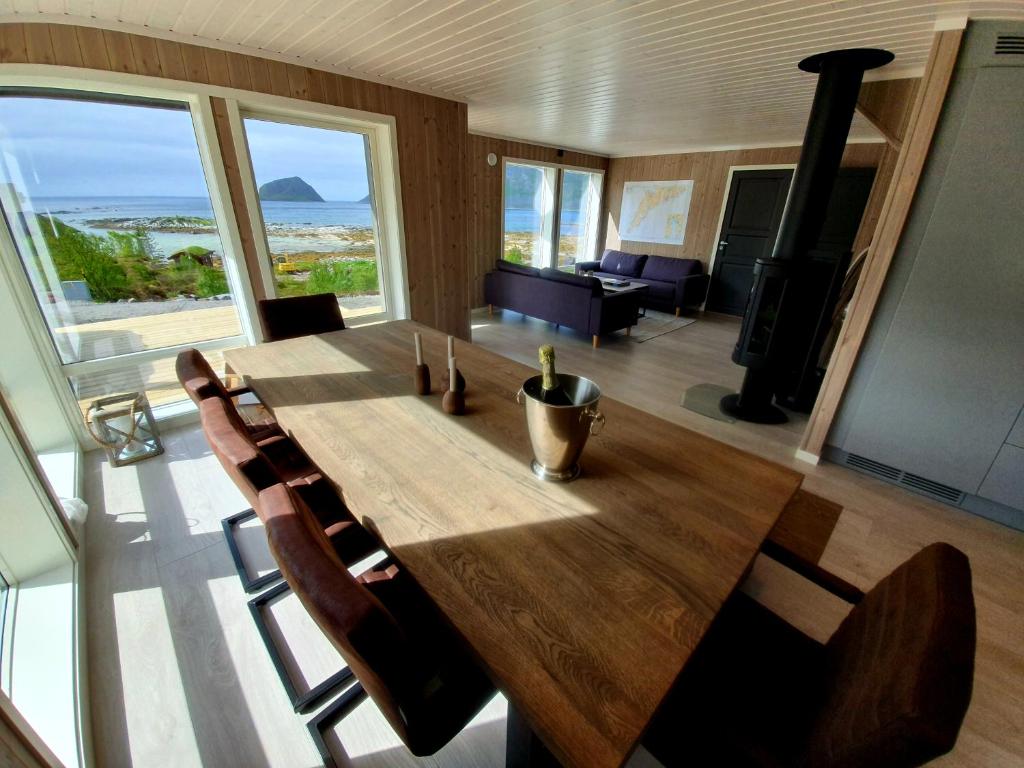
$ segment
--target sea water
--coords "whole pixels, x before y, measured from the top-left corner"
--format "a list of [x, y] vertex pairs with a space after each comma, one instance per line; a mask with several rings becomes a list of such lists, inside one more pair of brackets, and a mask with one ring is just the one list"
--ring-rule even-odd
[[[327, 253], [343, 251], [354, 244], [366, 243], [374, 221], [372, 206], [367, 203], [338, 201], [308, 202], [261, 201], [261, 207], [271, 253], [282, 254], [310, 251]], [[213, 211], [209, 199], [200, 197], [104, 197], [76, 198], [38, 197], [31, 202], [37, 214], [51, 215], [78, 229], [92, 234], [103, 235], [109, 229], [101, 224], [102, 220], [135, 220], [143, 226], [147, 221], [161, 217], [194, 217], [213, 220]], [[220, 253], [223, 249], [215, 227], [208, 229], [197, 227], [197, 231], [150, 232], [157, 254], [165, 257], [188, 246], [196, 245]], [[540, 215], [535, 209], [510, 209], [505, 210], [505, 230], [511, 232], [534, 232], [540, 229]], [[578, 226], [579, 211], [563, 210], [561, 228], [562, 235], [576, 235]], [[131, 231], [131, 226], [118, 231]]]

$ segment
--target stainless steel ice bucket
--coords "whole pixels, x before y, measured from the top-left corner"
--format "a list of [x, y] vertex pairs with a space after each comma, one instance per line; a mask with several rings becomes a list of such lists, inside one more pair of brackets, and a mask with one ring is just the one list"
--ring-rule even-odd
[[542, 378], [539, 374], [525, 381], [515, 398], [521, 403], [525, 400], [526, 419], [534, 456], [531, 466], [536, 475], [544, 480], [571, 481], [580, 475], [579, 459], [589, 436], [598, 433], [604, 425], [604, 417], [596, 407], [601, 394], [597, 385], [591, 380], [574, 375], [558, 374], [559, 381], [572, 401], [572, 405], [559, 406], [547, 404], [540, 399]]

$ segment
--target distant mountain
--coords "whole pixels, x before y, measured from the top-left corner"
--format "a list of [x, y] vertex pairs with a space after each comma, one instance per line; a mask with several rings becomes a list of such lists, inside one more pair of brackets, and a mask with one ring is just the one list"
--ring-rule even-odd
[[365, 197], [358, 201], [356, 202], [361, 203], [370, 203], [371, 199], [371, 197], [368, 193]]
[[258, 194], [261, 200], [272, 201], [315, 202], [324, 202], [323, 198], [317, 193], [315, 189], [299, 177], [290, 177], [271, 181], [260, 186]]

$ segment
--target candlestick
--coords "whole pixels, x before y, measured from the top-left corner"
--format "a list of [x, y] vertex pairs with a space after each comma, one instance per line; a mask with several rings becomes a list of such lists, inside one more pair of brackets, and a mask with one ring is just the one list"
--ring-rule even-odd
[[423, 365], [423, 354], [421, 333], [415, 331], [414, 338], [416, 357], [416, 362], [417, 366]]
[[442, 400], [442, 407], [445, 412], [452, 415], [459, 415], [465, 412], [465, 398], [464, 394], [457, 386], [457, 370], [455, 357], [449, 357], [449, 388], [444, 394]]
[[454, 337], [450, 334], [447, 338], [448, 350], [448, 359], [454, 358], [455, 354]]

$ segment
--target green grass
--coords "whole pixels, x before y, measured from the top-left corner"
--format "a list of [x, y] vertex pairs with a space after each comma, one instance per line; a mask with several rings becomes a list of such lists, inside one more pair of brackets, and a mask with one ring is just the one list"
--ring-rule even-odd
[[373, 294], [379, 292], [379, 279], [376, 260], [353, 260], [334, 262], [316, 262], [312, 264], [306, 280], [299, 280], [290, 276], [277, 276], [278, 294], [283, 297], [307, 295], [327, 292], [342, 296], [347, 295]]

